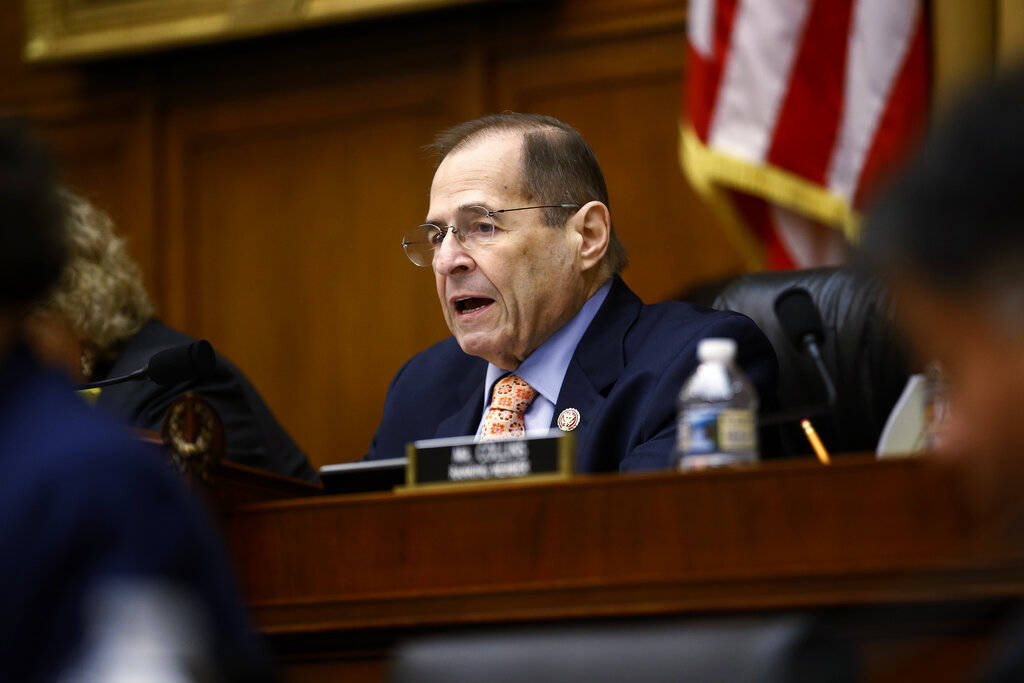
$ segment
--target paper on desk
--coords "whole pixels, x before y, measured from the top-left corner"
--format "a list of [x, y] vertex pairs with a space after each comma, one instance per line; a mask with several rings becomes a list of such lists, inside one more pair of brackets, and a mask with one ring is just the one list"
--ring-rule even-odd
[[915, 374], [910, 377], [900, 397], [889, 415], [879, 440], [876, 452], [877, 457], [881, 458], [918, 453], [925, 449], [928, 425], [925, 416], [926, 412], [927, 388], [925, 374]]

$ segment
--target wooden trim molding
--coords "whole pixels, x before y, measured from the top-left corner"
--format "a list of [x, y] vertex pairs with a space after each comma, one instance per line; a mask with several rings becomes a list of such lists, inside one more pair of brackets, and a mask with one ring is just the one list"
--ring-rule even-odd
[[229, 40], [326, 24], [481, 2], [476, 0], [237, 0], [228, 4], [220, 0], [109, 0], [99, 3], [82, 0], [24, 0], [26, 28], [23, 55], [28, 62], [78, 60]]

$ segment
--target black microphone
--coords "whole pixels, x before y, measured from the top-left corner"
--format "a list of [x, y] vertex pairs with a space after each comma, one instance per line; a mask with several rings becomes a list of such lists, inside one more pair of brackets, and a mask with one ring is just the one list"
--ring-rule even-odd
[[834, 410], [837, 404], [837, 394], [833, 380], [823, 360], [820, 345], [824, 339], [824, 328], [820, 314], [809, 293], [803, 287], [792, 287], [779, 294], [774, 303], [775, 312], [783, 330], [793, 345], [811, 357], [826, 389], [827, 405]]
[[158, 352], [152, 356], [146, 366], [126, 375], [88, 383], [75, 388], [79, 390], [103, 387], [131, 381], [139, 381], [148, 379], [162, 386], [168, 386], [194, 379], [204, 379], [212, 375], [216, 368], [216, 357], [212, 346], [207, 340], [201, 340], [170, 348]]

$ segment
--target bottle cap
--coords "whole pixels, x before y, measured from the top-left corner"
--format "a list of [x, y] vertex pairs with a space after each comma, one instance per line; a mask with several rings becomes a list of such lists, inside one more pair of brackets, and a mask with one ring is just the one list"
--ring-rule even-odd
[[736, 349], [736, 344], [735, 340], [728, 338], [708, 338], [700, 341], [698, 348], [698, 356], [701, 362], [714, 362], [725, 363], [730, 361], [735, 357]]

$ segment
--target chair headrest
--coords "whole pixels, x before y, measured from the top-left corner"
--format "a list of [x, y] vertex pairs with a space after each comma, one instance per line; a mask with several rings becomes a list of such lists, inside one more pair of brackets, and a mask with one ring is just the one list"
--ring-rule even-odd
[[[825, 402], [825, 391], [812, 362], [792, 344], [776, 315], [775, 302], [779, 294], [793, 287], [806, 289], [821, 315], [825, 333], [821, 346], [826, 365], [831, 372], [837, 388], [840, 418], [838, 425], [816, 425], [829, 449], [838, 452], [874, 450], [888, 414], [898, 398], [910, 373], [906, 346], [893, 325], [889, 295], [881, 280], [850, 268], [828, 267], [804, 270], [764, 272], [741, 276], [728, 285], [716, 299], [714, 307], [743, 313], [752, 319], [767, 335], [777, 354], [780, 372], [779, 399], [781, 409], [794, 408]], [[800, 438], [785, 438], [787, 446], [801, 453], [809, 453], [809, 447]]]

